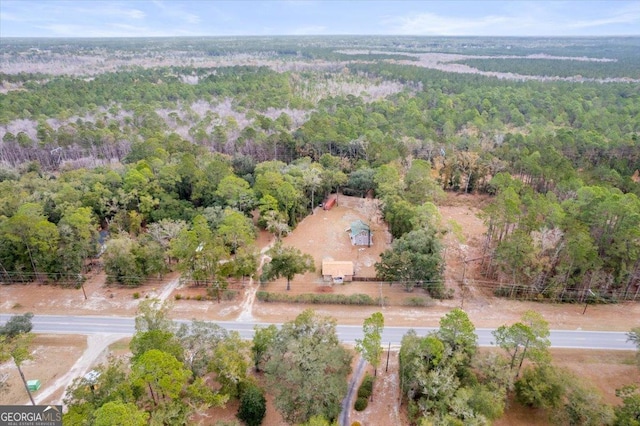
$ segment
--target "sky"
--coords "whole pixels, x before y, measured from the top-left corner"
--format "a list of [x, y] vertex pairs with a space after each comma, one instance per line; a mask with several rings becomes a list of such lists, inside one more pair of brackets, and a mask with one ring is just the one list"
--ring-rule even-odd
[[0, 0], [0, 39], [6, 37], [116, 37], [298, 35], [417, 35], [440, 36], [613, 36], [640, 35], [640, 1], [536, 1], [469, 1], [295, 0], [252, 1], [194, 0], [134, 0], [112, 1], [84, 0]]

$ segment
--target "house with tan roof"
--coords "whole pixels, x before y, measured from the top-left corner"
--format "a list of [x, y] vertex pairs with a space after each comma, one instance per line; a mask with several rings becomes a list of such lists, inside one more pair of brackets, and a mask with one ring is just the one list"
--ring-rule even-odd
[[354, 265], [352, 261], [345, 261], [323, 260], [322, 263], [322, 276], [325, 281], [331, 281], [335, 283], [351, 282], [354, 274]]

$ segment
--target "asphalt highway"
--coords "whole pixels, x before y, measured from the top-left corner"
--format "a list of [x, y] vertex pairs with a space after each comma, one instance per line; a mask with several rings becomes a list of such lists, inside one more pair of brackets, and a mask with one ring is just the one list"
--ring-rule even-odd
[[[34, 327], [32, 331], [36, 333], [83, 334], [104, 333], [130, 335], [134, 334], [134, 318], [125, 317], [81, 316], [47, 315], [35, 315], [32, 321]], [[626, 332], [587, 331], [579, 330], [551, 330], [550, 335], [551, 347], [556, 348], [625, 350], [636, 350], [635, 346], [627, 340]], [[384, 345], [399, 346], [403, 335], [410, 329], [414, 329], [421, 337], [437, 329], [426, 327], [395, 327], [385, 326], [382, 339]], [[254, 325], [269, 325], [264, 323], [246, 322], [215, 322], [229, 331], [237, 331], [244, 339], [252, 339]], [[362, 326], [337, 325], [337, 334], [343, 343], [354, 343], [356, 338], [362, 338]], [[476, 330], [479, 346], [489, 347], [494, 345], [492, 333], [493, 329], [480, 328]], [[4, 324], [9, 319], [11, 315], [0, 314], [0, 324]], [[189, 322], [183, 319], [176, 322]]]

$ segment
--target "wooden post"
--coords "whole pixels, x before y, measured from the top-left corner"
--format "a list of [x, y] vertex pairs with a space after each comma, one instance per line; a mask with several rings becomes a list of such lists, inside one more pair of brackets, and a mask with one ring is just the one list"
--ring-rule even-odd
[[388, 372], [389, 361], [390, 353], [390, 342], [389, 342], [387, 358], [385, 372]]

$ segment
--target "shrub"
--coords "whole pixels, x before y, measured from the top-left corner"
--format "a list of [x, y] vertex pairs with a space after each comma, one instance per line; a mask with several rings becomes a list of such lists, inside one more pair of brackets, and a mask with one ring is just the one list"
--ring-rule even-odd
[[365, 294], [341, 295], [343, 294], [319, 294], [307, 293], [294, 296], [280, 293], [272, 293], [264, 291], [258, 291], [256, 294], [257, 299], [264, 302], [306, 303], [309, 304], [329, 304], [350, 305], [375, 306], [380, 304], [380, 299], [374, 299]]
[[234, 290], [229, 290], [227, 289], [222, 292], [222, 297], [221, 295], [222, 300], [230, 301], [235, 299], [238, 293], [238, 292]]
[[263, 421], [266, 411], [266, 401], [263, 390], [254, 384], [247, 384], [243, 390], [240, 399], [240, 406], [238, 410], [237, 417], [249, 426], [259, 426]]
[[139, 299], [140, 297], [140, 293], [138, 292], [134, 292], [133, 295], [133, 299]]
[[358, 397], [360, 398], [357, 398], [355, 403], [354, 405], [354, 409], [357, 411], [362, 411], [367, 408], [368, 404], [368, 398], [364, 398]]
[[184, 297], [180, 294], [176, 294], [175, 296], [175, 300], [180, 300]]
[[195, 296], [195, 300], [200, 301], [204, 300], [203, 299], [203, 296], [199, 294], [200, 295]]
[[425, 297], [413, 296], [415, 297], [411, 297], [404, 299], [403, 305], [407, 306], [420, 307], [425, 307], [433, 305], [431, 299]]
[[366, 374], [364, 379], [358, 390], [357, 395], [360, 398], [365, 398], [367, 399], [371, 397], [373, 390], [374, 377], [369, 374]]
[[361, 423], [359, 421], [355, 421], [351, 423], [351, 426], [361, 426]]

